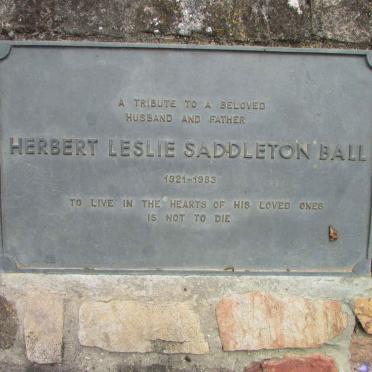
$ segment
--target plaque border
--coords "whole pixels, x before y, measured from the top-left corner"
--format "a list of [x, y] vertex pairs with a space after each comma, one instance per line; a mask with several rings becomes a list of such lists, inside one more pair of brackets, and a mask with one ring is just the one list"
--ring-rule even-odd
[[[11, 257], [5, 255], [3, 240], [2, 179], [2, 151], [0, 151], [0, 187], [1, 191], [0, 200], [0, 272], [8, 272], [70, 274], [110, 274], [141, 275], [145, 274], [156, 275], [229, 275], [241, 276], [248, 275], [258, 275], [283, 276], [288, 275], [321, 276], [336, 276], [371, 275], [372, 271], [372, 173], [371, 171], [370, 209], [368, 225], [367, 245], [365, 257], [355, 263], [351, 270], [320, 271], [316, 270], [308, 271], [294, 270], [288, 271], [244, 270], [234, 271], [233, 268], [209, 270], [197, 269], [142, 269], [78, 268], [56, 268], [34, 267], [24, 267], [20, 265]], [[237, 53], [247, 53], [252, 52], [256, 53], [279, 54], [327, 55], [358, 57], [365, 57], [366, 67], [372, 69], [372, 50], [350, 49], [308, 48], [276, 47], [247, 46], [235, 45], [176, 44], [152, 43], [135, 43], [84, 41], [57, 41], [15, 40], [0, 40], [0, 62], [10, 56], [13, 48], [30, 48], [34, 47], [41, 48], [68, 48], [137, 49], [160, 50], [203, 51], [207, 52], [220, 51], [225, 51]]]

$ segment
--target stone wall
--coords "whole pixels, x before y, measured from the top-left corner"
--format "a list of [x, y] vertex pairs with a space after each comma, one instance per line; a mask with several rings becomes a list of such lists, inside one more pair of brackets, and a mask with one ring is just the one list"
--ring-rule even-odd
[[140, 42], [169, 42], [268, 45], [367, 48], [372, 47], [372, 5], [370, 0], [197, 0], [9, 0], [0, 0], [0, 29], [2, 38], [29, 39], [83, 39]]
[[0, 363], [2, 371], [224, 371], [299, 371], [350, 371], [372, 360], [372, 305], [372, 284], [371, 278], [310, 277], [209, 276], [65, 275], [3, 274], [0, 278]]
[[[233, 274], [216, 276], [116, 275], [72, 275], [4, 274], [0, 275], [0, 371], [242, 371], [250, 372], [259, 371], [365, 371], [372, 370], [372, 278], [301, 276], [237, 276]], [[58, 39], [145, 42], [215, 43], [275, 46], [365, 48], [372, 48], [372, 4], [370, 0], [260, 0], [196, 1], [185, 0], [0, 0], [1, 39]]]

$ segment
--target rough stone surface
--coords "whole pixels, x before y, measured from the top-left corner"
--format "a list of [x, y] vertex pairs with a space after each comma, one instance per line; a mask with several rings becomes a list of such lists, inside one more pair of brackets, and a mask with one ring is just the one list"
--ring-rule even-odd
[[14, 305], [9, 302], [4, 296], [0, 296], [0, 349], [7, 349], [13, 346], [17, 332], [17, 313]]
[[254, 362], [252, 363], [244, 369], [244, 372], [263, 372], [262, 362]]
[[368, 365], [372, 370], [372, 336], [367, 335], [362, 332], [357, 331], [357, 332], [353, 334], [350, 345], [350, 355], [351, 371], [357, 371], [364, 365]]
[[37, 293], [27, 296], [24, 307], [25, 311], [24, 318], [24, 333], [27, 356], [30, 361], [41, 364], [58, 363], [62, 362], [63, 323], [63, 317], [64, 313], [63, 304], [63, 299], [57, 295], [49, 293]]
[[313, 23], [314, 33], [318, 38], [348, 42], [363, 42], [371, 44], [372, 36], [372, 2], [369, 0], [312, 0]]
[[[22, 371], [23, 372], [85, 372], [87, 371], [82, 368], [70, 368], [60, 365], [54, 365], [56, 364], [49, 365], [45, 365], [33, 364], [28, 366]], [[14, 372], [21, 372], [19, 369], [14, 369]], [[6, 370], [6, 372], [13, 372], [13, 370]]]
[[275, 360], [264, 361], [260, 363], [254, 363], [247, 367], [244, 372], [337, 372], [338, 370], [334, 361], [330, 358], [320, 355], [313, 355], [315, 356], [301, 357], [289, 357], [281, 359]]
[[[331, 298], [344, 303], [352, 303], [354, 298], [372, 297], [372, 281], [370, 277], [338, 276], [293, 276], [215, 275], [120, 275], [109, 274], [91, 275], [0, 273], [0, 294], [16, 305], [19, 322], [19, 330], [13, 347], [6, 350], [0, 350], [0, 372], [11, 372], [53, 372], [118, 372], [120, 367], [123, 372], [137, 372], [163, 371], [224, 372], [228, 371], [241, 372], [253, 361], [282, 358], [287, 354], [289, 350], [264, 350], [252, 352], [224, 352], [221, 347], [215, 313], [215, 306], [221, 298], [237, 294], [256, 292], [275, 293], [278, 297], [305, 296], [310, 298], [327, 299]], [[199, 316], [204, 336], [209, 345], [209, 353], [201, 355], [186, 354], [144, 353], [124, 353], [112, 352], [93, 347], [86, 347], [79, 344], [78, 334], [79, 326], [79, 308], [83, 303], [99, 301], [108, 303], [114, 299], [152, 304], [175, 303], [188, 303]], [[44, 293], [49, 292], [61, 295], [64, 299], [64, 322], [63, 363], [55, 365], [38, 365], [27, 360], [23, 336], [22, 321], [26, 310], [24, 300], [30, 293]], [[354, 326], [354, 317], [351, 309], [344, 305], [344, 311], [349, 315], [349, 323], [346, 330], [332, 342], [323, 344], [319, 350], [290, 350], [294, 354], [321, 353], [333, 358], [342, 372], [351, 372], [349, 357], [349, 345]]]
[[[356, 300], [354, 305], [355, 307], [354, 311], [355, 311], [356, 316], [363, 328], [368, 334], [372, 334], [372, 298], [361, 298]], [[372, 355], [372, 350], [371, 353]]]
[[246, 0], [230, 1], [219, 0], [207, 2], [205, 22], [206, 27], [211, 27], [211, 34], [222, 39], [228, 39], [241, 42], [247, 42], [252, 41], [262, 43], [273, 41], [287, 40], [298, 41], [305, 40], [311, 35], [310, 7], [306, 5], [306, 2], [301, 0], [298, 10], [289, 5], [288, 0], [276, 0], [268, 2], [256, 0], [244, 1]]
[[171, 366], [163, 364], [153, 364], [148, 366], [132, 365], [128, 365], [118, 366], [117, 372], [234, 372], [223, 368], [202, 368], [195, 366], [189, 368], [183, 369], [175, 368]]
[[201, 354], [208, 353], [209, 347], [203, 336], [198, 315], [192, 311], [190, 306], [185, 303], [157, 304], [143, 303], [132, 301], [122, 301], [115, 300], [107, 302], [84, 302], [80, 308], [79, 317], [79, 339], [81, 344], [85, 346], [93, 346], [110, 351], [123, 352], [135, 352], [184, 353]]
[[315, 348], [332, 339], [343, 331], [347, 325], [347, 315], [342, 312], [340, 303], [335, 301], [317, 300], [311, 300], [299, 297], [286, 297], [263, 293], [256, 292], [224, 298], [218, 303], [216, 310], [219, 332], [224, 351], [243, 350], [276, 349], [283, 348]]
[[80, 39], [163, 42], [176, 41], [186, 42], [262, 44], [267, 45], [328, 46], [346, 46], [350, 44], [362, 47], [371, 47], [371, 7], [370, 0], [245, 0], [141, 0], [137, 1], [123, 0], [37, 0], [1, 0], [0, 5], [0, 24], [2, 38], [73, 39]]

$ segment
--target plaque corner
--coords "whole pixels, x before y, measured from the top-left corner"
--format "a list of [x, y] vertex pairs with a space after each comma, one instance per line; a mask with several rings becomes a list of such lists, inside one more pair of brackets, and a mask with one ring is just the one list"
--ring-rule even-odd
[[371, 70], [372, 68], [372, 52], [367, 52], [366, 57], [367, 64]]
[[4, 60], [5, 59], [9, 56], [12, 47], [11, 44], [7, 43], [1, 43], [0, 46], [0, 61]]
[[14, 259], [10, 257], [5, 255], [1, 255], [0, 258], [0, 273], [9, 272], [14, 272], [18, 271], [18, 266]]
[[371, 275], [371, 268], [372, 270], [371, 263], [371, 258], [363, 258], [363, 259], [357, 262], [354, 266], [352, 270], [352, 274], [359, 276], [362, 276]]

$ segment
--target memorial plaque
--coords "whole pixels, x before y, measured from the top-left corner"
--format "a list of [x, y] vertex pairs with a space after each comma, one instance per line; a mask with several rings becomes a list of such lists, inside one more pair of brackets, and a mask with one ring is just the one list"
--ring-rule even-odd
[[372, 108], [372, 56], [366, 51], [350, 51], [151, 45], [127, 45], [106, 43], [45, 43], [16, 42], [0, 45], [1, 209], [2, 271], [116, 271], [239, 272], [368, 274], [370, 266]]

